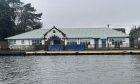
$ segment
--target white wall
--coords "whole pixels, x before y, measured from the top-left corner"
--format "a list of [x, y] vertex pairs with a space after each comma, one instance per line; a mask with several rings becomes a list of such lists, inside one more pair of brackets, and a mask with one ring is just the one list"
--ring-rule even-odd
[[16, 44], [14, 45], [29, 45], [30, 43], [29, 44], [30, 40], [24, 40], [24, 44], [22, 44], [22, 40], [16, 40]]
[[[119, 46], [121, 47], [130, 47], [129, 40], [129, 38], [112, 38], [115, 40], [122, 40], [123, 41], [122, 45]], [[113, 43], [109, 41], [110, 37], [108, 40], [109, 47], [115, 47], [115, 45], [111, 44]]]
[[[15, 44], [11, 44], [10, 41], [11, 40], [8, 40], [9, 48], [12, 49], [22, 49], [23, 45], [25, 49], [25, 46], [27, 48], [31, 47], [29, 46], [32, 45], [32, 40], [24, 40], [24, 44], [22, 44], [22, 40], [16, 40], [16, 43]], [[42, 42], [42, 45], [44, 45], [44, 40], [40, 41]]]
[[31, 41], [29, 40], [24, 40], [24, 44], [22, 44], [22, 40], [16, 40], [16, 43], [14, 44], [10, 44], [10, 40], [8, 41], [9, 43], [9, 45], [30, 45]]
[[[10, 44], [10, 40], [8, 41], [9, 45], [32, 45], [32, 40], [24, 40], [24, 44], [22, 44], [22, 40], [16, 40], [16, 44]], [[45, 44], [44, 40], [41, 40], [42, 44]]]
[[42, 45], [46, 44], [45, 43], [43, 39], [42, 41]]
[[99, 48], [102, 48], [102, 41], [103, 40], [99, 39]]
[[129, 38], [125, 38], [125, 42], [122, 43], [124, 44], [120, 46], [123, 47], [130, 47], [130, 45], [129, 41], [130, 43]]
[[116, 47], [111, 43], [113, 42], [108, 39], [108, 40], [107, 44], [108, 42], [107, 47]]
[[140, 37], [138, 37], [138, 41], [140, 41]]
[[90, 39], [90, 43], [93, 44], [94, 44], [94, 39]]

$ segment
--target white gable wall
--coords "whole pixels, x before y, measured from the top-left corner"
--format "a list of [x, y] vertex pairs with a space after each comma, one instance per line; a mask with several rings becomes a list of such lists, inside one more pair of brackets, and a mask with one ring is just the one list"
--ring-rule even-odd
[[[58, 30], [54, 29], [53, 29], [49, 32], [48, 32], [46, 36], [44, 37], [48, 39], [49, 38], [53, 36], [58, 36], [60, 38], [64, 38], [64, 37]], [[53, 32], [54, 30], [55, 32], [56, 33]]]

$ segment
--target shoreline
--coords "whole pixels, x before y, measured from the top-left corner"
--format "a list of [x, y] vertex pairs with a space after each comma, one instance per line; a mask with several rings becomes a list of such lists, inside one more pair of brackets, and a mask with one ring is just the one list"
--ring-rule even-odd
[[140, 50], [86, 50], [88, 51], [84, 50], [86, 51], [0, 51], [0, 56], [31, 56], [36, 55], [34, 56], [45, 55], [43, 56], [47, 55], [45, 56], [54, 55], [140, 55]]

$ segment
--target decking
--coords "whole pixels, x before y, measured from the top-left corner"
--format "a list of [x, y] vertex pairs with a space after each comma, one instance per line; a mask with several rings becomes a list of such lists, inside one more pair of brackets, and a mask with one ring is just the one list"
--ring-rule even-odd
[[140, 55], [140, 50], [99, 50], [97, 51], [91, 50], [89, 51], [32, 51], [26, 52], [27, 57], [28, 56], [33, 55], [130, 55], [128, 54], [136, 55]]
[[85, 51], [0, 51], [0, 56], [43, 56], [41, 55], [48, 56], [56, 55], [54, 56], [59, 55], [140, 55], [140, 50], [89, 50]]

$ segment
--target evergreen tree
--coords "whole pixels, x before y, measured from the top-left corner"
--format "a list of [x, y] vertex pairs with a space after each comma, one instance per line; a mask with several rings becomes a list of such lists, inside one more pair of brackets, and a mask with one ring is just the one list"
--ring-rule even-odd
[[36, 11], [34, 7], [32, 7], [30, 3], [24, 5], [23, 6], [20, 10], [20, 15], [19, 13], [20, 16], [18, 18], [18, 22], [17, 27], [18, 33], [20, 33], [28, 31], [35, 29], [41, 28], [42, 26], [41, 22], [40, 22], [42, 14], [43, 13], [36, 13], [38, 14], [35, 13]]
[[15, 34], [15, 28], [14, 30], [15, 26], [13, 21], [14, 17], [13, 19], [14, 13], [14, 12], [12, 8], [10, 8], [9, 4], [4, 0], [0, 0], [0, 40], [4, 40], [4, 38], [8, 37]]
[[34, 7], [33, 8], [29, 2], [29, 4], [25, 4], [19, 0], [0, 0], [0, 40], [4, 40], [4, 38], [11, 36], [15, 34], [17, 34], [21, 33], [35, 29], [41, 28], [42, 27], [42, 23], [40, 22], [42, 14], [43, 13], [36, 13], [36, 9]]

